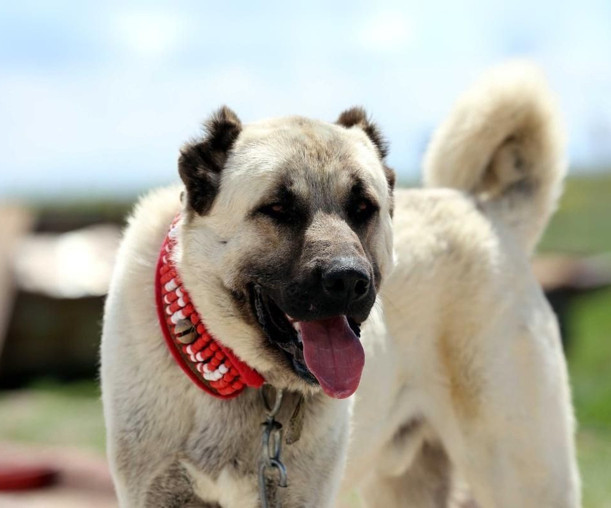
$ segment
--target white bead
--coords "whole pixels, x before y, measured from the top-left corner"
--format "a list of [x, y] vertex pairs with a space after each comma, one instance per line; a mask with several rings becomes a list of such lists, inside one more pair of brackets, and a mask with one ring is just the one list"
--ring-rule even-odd
[[186, 319], [186, 317], [183, 313], [182, 310], [180, 310], [176, 312], [171, 316], [171, 320], [173, 324], [177, 324], [180, 321], [184, 319]]

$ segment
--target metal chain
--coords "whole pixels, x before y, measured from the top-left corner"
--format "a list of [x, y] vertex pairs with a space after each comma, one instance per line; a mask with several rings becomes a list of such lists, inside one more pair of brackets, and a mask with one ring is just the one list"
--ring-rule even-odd
[[[276, 493], [276, 487], [287, 488], [287, 472], [285, 467], [281, 460], [282, 444], [282, 424], [274, 419], [280, 409], [283, 398], [283, 390], [274, 388], [270, 385], [265, 384], [260, 391], [263, 403], [266, 413], [266, 420], [262, 425], [263, 429], [262, 438], [262, 452], [259, 464], [258, 475], [259, 491], [262, 508], [281, 507]], [[277, 472], [277, 478], [273, 490], [268, 488], [268, 476], [275, 471]], [[270, 391], [274, 391], [274, 400], [271, 399]]]

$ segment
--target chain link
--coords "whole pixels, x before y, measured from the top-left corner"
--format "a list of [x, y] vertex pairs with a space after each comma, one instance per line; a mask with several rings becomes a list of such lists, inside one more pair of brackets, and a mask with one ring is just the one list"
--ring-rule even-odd
[[[262, 387], [260, 391], [266, 414], [266, 420], [263, 424], [261, 459], [259, 463], [258, 478], [260, 499], [262, 508], [280, 508], [279, 502], [276, 491], [276, 487], [287, 488], [287, 471], [281, 460], [283, 433], [282, 424], [274, 419], [282, 405], [283, 395], [283, 390], [274, 388], [267, 384]], [[274, 484], [271, 476], [275, 471], [277, 478]], [[274, 395], [273, 400], [271, 396], [272, 390]], [[272, 488], [269, 488], [268, 479]]]

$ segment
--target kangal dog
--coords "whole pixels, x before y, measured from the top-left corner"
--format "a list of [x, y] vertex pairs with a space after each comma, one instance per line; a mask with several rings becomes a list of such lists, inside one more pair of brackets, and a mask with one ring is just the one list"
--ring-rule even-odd
[[[356, 489], [367, 506], [439, 507], [448, 505], [458, 477], [481, 507], [576, 507], [581, 501], [574, 446], [574, 424], [566, 369], [556, 320], [531, 272], [529, 258], [558, 201], [565, 169], [563, 139], [555, 106], [539, 72], [526, 63], [512, 63], [493, 70], [463, 96], [433, 138], [424, 161], [424, 189], [394, 189], [393, 171], [385, 165], [386, 146], [378, 129], [359, 107], [343, 112], [334, 124], [295, 116], [243, 125], [232, 111], [223, 107], [206, 122], [204, 136], [183, 146], [178, 165], [182, 184], [152, 192], [138, 203], [126, 229], [105, 310], [101, 374], [110, 463], [121, 506], [255, 507], [265, 500], [287, 507], [332, 507]], [[278, 463], [260, 473], [262, 426], [266, 414], [260, 396], [263, 381], [284, 395], [273, 425], [282, 424], [288, 438], [278, 457], [288, 472], [288, 486], [282, 489]]]

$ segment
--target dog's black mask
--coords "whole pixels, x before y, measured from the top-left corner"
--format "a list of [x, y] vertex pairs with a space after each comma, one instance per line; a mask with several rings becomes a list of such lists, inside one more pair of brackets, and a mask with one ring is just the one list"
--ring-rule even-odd
[[360, 337], [360, 324], [367, 318], [375, 300], [376, 294], [372, 271], [365, 259], [353, 258], [336, 258], [324, 267], [319, 267], [313, 270], [302, 280], [293, 280], [286, 284], [275, 284], [271, 287], [255, 284], [251, 288], [251, 302], [258, 321], [270, 343], [284, 352], [290, 361], [296, 374], [308, 382], [317, 383], [316, 377], [309, 370], [304, 359], [303, 344], [295, 323], [317, 321], [344, 315], [349, 326], [356, 336]]

